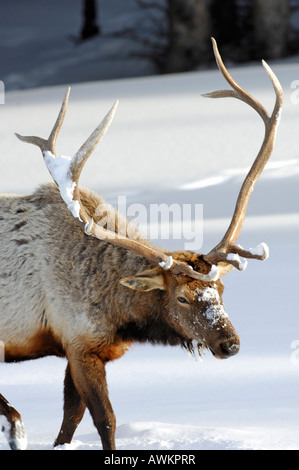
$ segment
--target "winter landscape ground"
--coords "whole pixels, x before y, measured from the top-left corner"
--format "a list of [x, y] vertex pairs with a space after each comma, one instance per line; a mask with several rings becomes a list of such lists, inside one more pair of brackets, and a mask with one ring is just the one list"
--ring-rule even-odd
[[[250, 261], [245, 272], [232, 272], [224, 278], [225, 289], [224, 300], [227, 312], [240, 335], [241, 349], [239, 355], [219, 362], [208, 351], [200, 362], [188, 356], [179, 348], [144, 346], [135, 346], [122, 358], [107, 366], [110, 396], [117, 418], [116, 444], [119, 450], [161, 449], [172, 450], [229, 450], [242, 449], [299, 450], [299, 320], [298, 316], [299, 158], [299, 105], [298, 92], [299, 68], [297, 64], [280, 62], [272, 65], [285, 90], [285, 102], [274, 153], [252, 195], [240, 241], [244, 247], [255, 246], [263, 240], [270, 246], [270, 258], [264, 262]], [[117, 206], [117, 195], [126, 196], [127, 209], [133, 204], [170, 203], [203, 204], [202, 246], [198, 246], [198, 252], [206, 252], [213, 247], [223, 234], [233, 210], [233, 205], [247, 169], [255, 157], [263, 137], [263, 126], [256, 114], [242, 103], [231, 100], [211, 101], [199, 95], [225, 86], [219, 71], [213, 70], [162, 77], [149, 77], [73, 84], [66, 119], [57, 144], [58, 153], [72, 155], [96, 126], [116, 99], [120, 100], [119, 109], [111, 127], [100, 147], [87, 164], [80, 183], [96, 190]], [[14, 90], [5, 92], [5, 104], [0, 106], [0, 192], [29, 192], [49, 178], [38, 149], [23, 144], [15, 138], [14, 132], [46, 136], [54, 123], [66, 86], [61, 85], [24, 90]], [[62, 416], [62, 387], [66, 363], [63, 359], [46, 358], [26, 363], [9, 365], [1, 364], [0, 391], [21, 412], [26, 427], [29, 449], [49, 450], [58, 432]], [[259, 63], [241, 68], [229, 68], [234, 78], [270, 110], [274, 102], [274, 94], [266, 73]], [[69, 448], [97, 450], [102, 446], [87, 412]], [[169, 238], [155, 242], [171, 250], [184, 248], [185, 240]], [[0, 450], [9, 448], [4, 438], [0, 434]]]

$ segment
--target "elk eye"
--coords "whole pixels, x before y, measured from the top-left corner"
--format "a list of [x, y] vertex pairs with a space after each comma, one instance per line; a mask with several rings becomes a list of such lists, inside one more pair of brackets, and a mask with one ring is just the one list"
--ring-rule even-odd
[[189, 304], [189, 302], [186, 298], [182, 297], [178, 297], [177, 300], [181, 303]]

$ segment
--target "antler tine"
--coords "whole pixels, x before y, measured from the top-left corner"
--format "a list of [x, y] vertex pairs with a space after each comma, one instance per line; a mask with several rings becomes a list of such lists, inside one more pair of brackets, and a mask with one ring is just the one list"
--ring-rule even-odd
[[[216, 263], [223, 262], [229, 263], [233, 267], [240, 269], [244, 269], [244, 264], [238, 259], [238, 255], [248, 258], [264, 259], [268, 256], [268, 251], [265, 244], [260, 245], [258, 250], [244, 250], [243, 248], [235, 246], [243, 225], [249, 199], [255, 184], [263, 170], [271, 155], [273, 150], [276, 133], [283, 102], [283, 93], [281, 85], [277, 78], [269, 66], [263, 61], [263, 65], [270, 79], [276, 95], [275, 106], [270, 117], [266, 111], [260, 103], [236, 83], [227, 70], [223, 63], [217, 47], [216, 41], [212, 38], [214, 52], [218, 67], [226, 80], [232, 86], [233, 90], [225, 90], [209, 93], [202, 96], [215, 98], [224, 97], [233, 97], [241, 100], [249, 105], [260, 115], [264, 122], [265, 126], [265, 135], [262, 145], [258, 154], [242, 185], [236, 204], [233, 216], [230, 224], [224, 236], [218, 245], [205, 256], [205, 259]], [[235, 254], [236, 256], [227, 257], [227, 254]]]
[[225, 79], [234, 90], [221, 90], [208, 93], [202, 95], [203, 97], [216, 98], [229, 97], [233, 97], [245, 102], [255, 109], [265, 122], [266, 122], [269, 116], [267, 112], [261, 104], [255, 99], [234, 80], [226, 68], [223, 62], [219, 52], [217, 44], [214, 38], [211, 38], [212, 40], [213, 49], [217, 65], [222, 74]]
[[40, 137], [34, 136], [22, 136], [16, 132], [15, 134], [20, 140], [24, 142], [33, 144], [39, 147], [43, 153], [46, 151], [50, 151], [56, 157], [55, 148], [56, 140], [64, 119], [67, 107], [70, 91], [70, 87], [68, 87], [57, 118], [52, 130], [48, 139], [44, 139]]
[[104, 136], [108, 129], [111, 123], [116, 111], [119, 101], [118, 103], [118, 99], [114, 104], [110, 110], [101, 122], [89, 137], [72, 158], [71, 169], [72, 179], [76, 184], [74, 192], [74, 197], [78, 195], [78, 182], [80, 175], [87, 160], [93, 151], [99, 143]]

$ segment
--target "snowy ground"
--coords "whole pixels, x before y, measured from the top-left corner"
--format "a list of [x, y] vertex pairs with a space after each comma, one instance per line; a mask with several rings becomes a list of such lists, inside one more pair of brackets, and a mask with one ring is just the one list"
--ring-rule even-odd
[[[299, 106], [295, 80], [299, 79], [298, 64], [276, 63], [273, 67], [284, 87], [285, 104], [274, 153], [252, 196], [240, 242], [244, 247], [255, 246], [262, 240], [270, 246], [270, 258], [265, 262], [251, 261], [245, 273], [233, 272], [225, 278], [225, 306], [241, 338], [241, 353], [226, 361], [218, 361], [207, 352], [202, 363], [187, 356], [180, 348], [136, 346], [122, 358], [107, 367], [110, 396], [117, 418], [117, 449], [299, 449], [299, 331], [297, 282], [298, 272], [299, 203], [298, 199], [299, 177]], [[140, 203], [148, 207], [150, 203], [204, 204], [203, 247], [198, 246], [199, 252], [207, 252], [223, 235], [245, 172], [255, 157], [263, 137], [263, 126], [256, 114], [242, 103], [230, 100], [214, 101], [201, 98], [199, 94], [225, 87], [224, 82], [216, 70], [163, 77], [151, 77], [77, 84], [72, 87], [68, 112], [57, 145], [57, 153], [72, 154], [96, 126], [116, 99], [120, 100], [119, 109], [107, 136], [86, 166], [81, 179], [81, 184], [94, 189], [117, 205], [117, 195], [127, 196], [127, 204]], [[36, 21], [30, 35], [17, 21], [13, 36], [10, 29], [2, 28], [2, 56], [9, 44], [12, 52], [19, 51], [19, 62], [26, 43], [30, 50], [38, 37], [42, 41], [49, 68], [40, 65], [43, 58], [33, 53], [27, 70], [4, 61], [5, 81], [8, 85], [4, 105], [0, 105], [0, 187], [2, 192], [28, 192], [49, 178], [38, 150], [15, 139], [14, 132], [47, 136], [54, 123], [66, 86], [52, 86], [23, 91], [17, 89], [37, 86], [41, 83], [72, 83], [80, 81], [80, 64], [84, 55], [82, 51], [74, 55], [68, 42], [53, 57], [49, 46], [59, 36], [51, 29], [50, 14], [48, 28]], [[62, 416], [62, 386], [66, 362], [62, 359], [47, 358], [27, 363], [1, 366], [0, 391], [22, 414], [28, 435], [29, 449], [50, 449], [59, 429]], [[231, 70], [235, 78], [270, 109], [275, 99], [271, 86], [261, 64]], [[90, 417], [87, 412], [77, 431], [71, 448], [96, 450], [102, 448]], [[184, 249], [184, 240], [158, 240], [157, 243], [171, 249]], [[62, 18], [73, 34], [75, 8]], [[95, 60], [90, 70], [90, 79], [101, 78], [98, 65]], [[117, 24], [106, 22], [106, 28], [127, 25], [125, 11]], [[101, 53], [110, 61], [108, 42]], [[0, 433], [0, 450], [9, 448]], [[36, 18], [23, 16], [25, 24]], [[10, 3], [22, 5], [20, 1], [14, 0]], [[13, 22], [8, 14], [6, 24]], [[107, 62], [100, 69], [105, 73]]]
[[67, 80], [72, 83], [86, 81], [147, 75], [153, 73], [153, 67], [149, 61], [135, 56], [131, 53], [142, 50], [140, 44], [125, 38], [117, 33], [123, 30], [144, 21], [147, 12], [137, 7], [135, 0], [101, 0], [97, 2], [99, 11], [98, 22], [103, 33], [90, 41], [79, 44], [74, 43], [82, 27], [82, 0], [53, 0], [49, 1], [31, 0], [11, 0], [0, 6], [0, 55], [1, 59], [0, 74], [7, 90], [18, 89], [25, 89], [63, 83]]

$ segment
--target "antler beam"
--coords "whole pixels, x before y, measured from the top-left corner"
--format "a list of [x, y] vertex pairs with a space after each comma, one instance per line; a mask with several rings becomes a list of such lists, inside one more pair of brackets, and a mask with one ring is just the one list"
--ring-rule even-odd
[[263, 142], [259, 152], [244, 181], [239, 194], [231, 222], [223, 238], [204, 258], [208, 261], [215, 264], [222, 263], [231, 265], [231, 268], [244, 269], [245, 265], [237, 256], [262, 260], [268, 256], [268, 250], [265, 244], [261, 244], [257, 250], [244, 250], [241, 246], [236, 246], [243, 224], [250, 196], [257, 181], [272, 153], [283, 102], [283, 93], [281, 85], [277, 78], [269, 66], [263, 60], [262, 63], [270, 79], [276, 95], [276, 101], [271, 117], [261, 104], [234, 81], [224, 65], [218, 50], [217, 44], [214, 38], [212, 40], [214, 53], [218, 67], [222, 74], [233, 90], [223, 90], [205, 94], [202, 96], [211, 98], [234, 97], [244, 102], [250, 106], [259, 114], [263, 121], [265, 126], [265, 134]]

